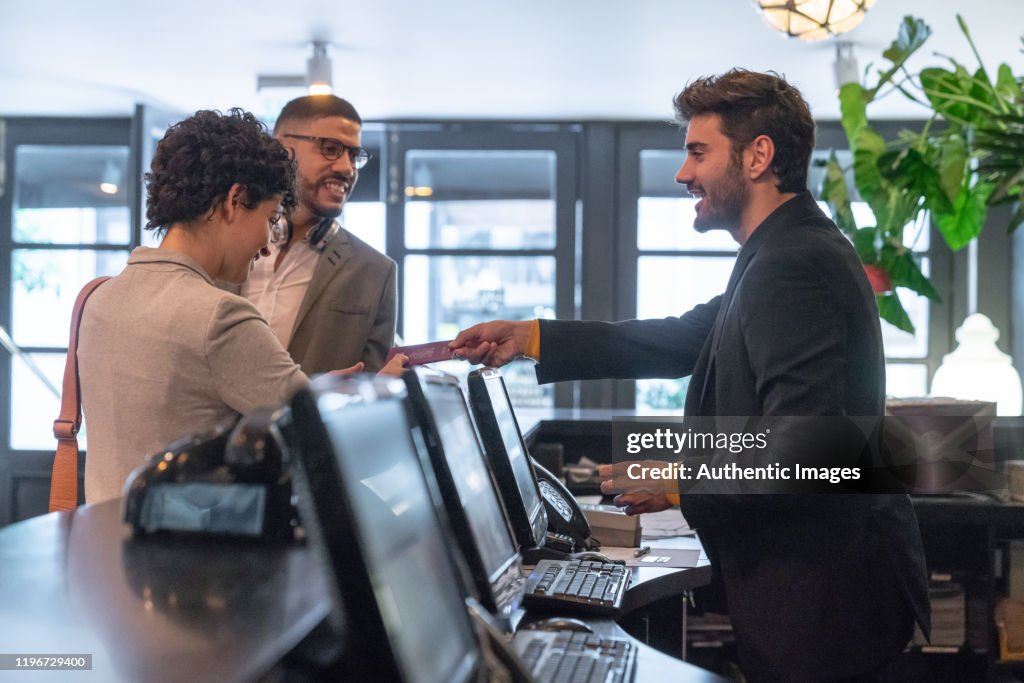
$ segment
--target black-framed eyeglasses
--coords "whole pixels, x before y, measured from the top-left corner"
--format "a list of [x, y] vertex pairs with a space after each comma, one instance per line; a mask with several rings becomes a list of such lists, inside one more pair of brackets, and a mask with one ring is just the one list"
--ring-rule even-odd
[[320, 153], [327, 161], [333, 161], [338, 159], [347, 152], [351, 163], [355, 169], [362, 169], [372, 156], [366, 149], [361, 147], [348, 145], [339, 140], [333, 138], [292, 134], [283, 134], [287, 137], [309, 141], [318, 144]]

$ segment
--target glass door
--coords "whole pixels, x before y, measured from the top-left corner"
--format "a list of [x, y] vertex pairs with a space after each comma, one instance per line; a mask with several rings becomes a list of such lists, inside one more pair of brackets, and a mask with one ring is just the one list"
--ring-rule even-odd
[[[403, 130], [392, 135], [389, 203], [395, 224], [388, 252], [399, 261], [401, 297], [400, 333], [406, 345], [450, 338], [476, 322], [498, 319], [524, 320], [536, 318], [572, 317], [574, 265], [575, 140], [571, 131], [549, 126], [544, 130], [493, 127], [487, 133], [437, 127], [433, 130]], [[556, 404], [556, 389], [537, 385], [531, 361], [512, 363], [503, 371], [515, 405], [523, 407], [544, 407]], [[446, 370], [464, 374], [468, 368], [462, 363], [454, 363]], [[569, 398], [572, 386], [559, 389]]]

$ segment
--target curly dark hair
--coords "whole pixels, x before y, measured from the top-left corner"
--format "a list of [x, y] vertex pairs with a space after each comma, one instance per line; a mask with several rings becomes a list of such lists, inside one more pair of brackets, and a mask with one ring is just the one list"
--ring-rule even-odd
[[267, 132], [266, 127], [250, 113], [234, 107], [226, 113], [203, 110], [170, 127], [157, 146], [150, 172], [145, 175], [147, 190], [147, 228], [162, 234], [174, 223], [188, 222], [212, 210], [217, 203], [224, 200], [233, 184], [238, 183], [245, 187], [243, 206], [252, 210], [259, 202], [280, 194], [286, 207], [294, 206], [295, 164], [289, 151]]
[[685, 89], [675, 97], [674, 104], [677, 117], [684, 125], [694, 117], [703, 114], [717, 114], [721, 119], [722, 131], [731, 141], [734, 155], [739, 156], [747, 145], [760, 135], [765, 135], [773, 140], [775, 152], [772, 168], [779, 180], [777, 186], [780, 192], [799, 192], [807, 189], [807, 175], [815, 137], [815, 125], [808, 105], [798, 90], [777, 74], [752, 72], [742, 69], [733, 69], [721, 75], [701, 78], [687, 85]]

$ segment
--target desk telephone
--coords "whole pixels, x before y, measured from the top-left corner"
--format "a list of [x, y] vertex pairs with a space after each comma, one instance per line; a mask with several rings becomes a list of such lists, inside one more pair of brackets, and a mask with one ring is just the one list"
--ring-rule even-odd
[[590, 525], [575, 499], [562, 482], [552, 473], [531, 457], [531, 462], [537, 478], [537, 482], [547, 514], [548, 526], [544, 547], [553, 550], [569, 553], [576, 551], [593, 549], [599, 545], [592, 540]]

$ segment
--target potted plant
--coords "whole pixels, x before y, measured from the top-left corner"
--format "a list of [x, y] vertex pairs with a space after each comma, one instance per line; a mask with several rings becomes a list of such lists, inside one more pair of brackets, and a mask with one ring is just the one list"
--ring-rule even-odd
[[[906, 69], [906, 61], [925, 44], [932, 31], [923, 20], [906, 16], [892, 45], [883, 54], [889, 67], [879, 71], [873, 87], [851, 82], [840, 88], [841, 122], [853, 157], [852, 168], [842, 168], [834, 152], [827, 163], [821, 195], [831, 206], [837, 225], [850, 237], [872, 283], [881, 318], [910, 333], [915, 330], [895, 291], [900, 286], [939, 302], [939, 293], [921, 270], [910, 245], [904, 240], [906, 228], [929, 216], [951, 250], [961, 249], [981, 233], [990, 203], [1018, 200], [1024, 177], [1024, 100], [1021, 83], [1003, 63], [994, 82], [984, 67], [964, 22], [958, 17], [960, 26], [980, 65], [973, 73], [950, 57], [946, 67], [928, 67], [913, 75]], [[896, 91], [927, 108], [929, 116], [920, 131], [903, 130], [896, 140], [885, 140], [869, 122], [867, 108], [874, 100]], [[857, 228], [850, 205], [852, 191], [847, 182], [848, 171], [852, 171], [852, 185], [874, 213], [875, 225]], [[1019, 223], [1020, 211], [1011, 228]]]

